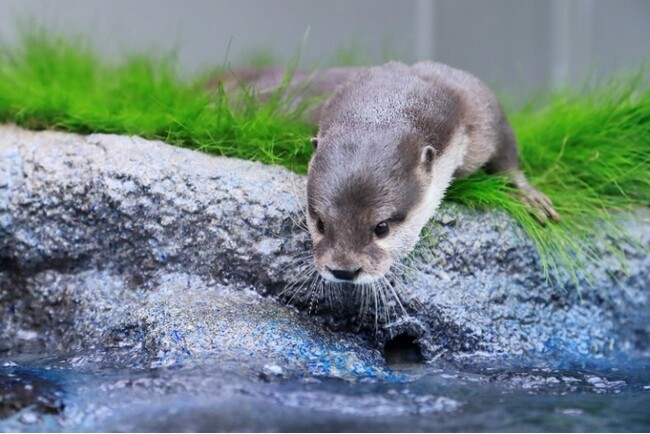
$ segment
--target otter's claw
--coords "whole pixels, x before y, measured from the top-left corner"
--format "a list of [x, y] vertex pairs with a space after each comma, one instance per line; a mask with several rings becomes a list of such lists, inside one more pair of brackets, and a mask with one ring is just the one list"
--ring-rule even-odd
[[549, 217], [552, 221], [559, 221], [559, 215], [555, 210], [551, 201], [548, 197], [533, 187], [527, 180], [521, 172], [513, 176], [513, 186], [517, 188], [520, 191], [512, 195], [523, 203], [529, 206], [533, 209], [532, 216], [541, 224], [545, 224]]

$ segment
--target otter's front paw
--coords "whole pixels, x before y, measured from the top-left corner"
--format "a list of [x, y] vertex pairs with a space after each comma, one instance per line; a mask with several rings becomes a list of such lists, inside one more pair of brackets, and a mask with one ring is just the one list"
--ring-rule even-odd
[[532, 186], [521, 172], [517, 172], [512, 178], [512, 184], [518, 191], [513, 193], [513, 196], [523, 203], [532, 208], [531, 215], [541, 224], [545, 224], [549, 218], [553, 221], [559, 221], [559, 215], [554, 208], [551, 200], [544, 194]]

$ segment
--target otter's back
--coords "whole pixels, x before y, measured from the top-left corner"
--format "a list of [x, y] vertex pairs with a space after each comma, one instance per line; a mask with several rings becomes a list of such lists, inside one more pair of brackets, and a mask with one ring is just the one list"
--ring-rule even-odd
[[[427, 61], [418, 63], [411, 67], [414, 72], [435, 87], [444, 87], [458, 96], [462, 108], [463, 118], [463, 125], [469, 138], [469, 146], [463, 164], [457, 171], [457, 175], [462, 176], [472, 173], [480, 167], [486, 164], [501, 146], [506, 146], [506, 142], [516, 141], [514, 135], [496, 95], [485, 83], [470, 73], [439, 63]], [[516, 153], [508, 157], [518, 160]], [[516, 144], [510, 147], [516, 150]]]
[[419, 132], [436, 148], [442, 150], [453, 133], [461, 126], [469, 138], [469, 147], [463, 162], [458, 171], [459, 175], [471, 173], [488, 161], [504, 138], [512, 134], [497, 98], [487, 85], [469, 73], [436, 62], [420, 62], [410, 67], [401, 63], [393, 62], [384, 65], [359, 70], [346, 82], [339, 87], [322, 109], [319, 134], [346, 135], [351, 131], [376, 130], [389, 130], [393, 132]]
[[360, 126], [374, 127], [407, 126], [408, 118], [403, 114], [411, 107], [427, 92], [427, 84], [407, 66], [400, 63], [392, 62], [382, 66], [367, 68], [360, 70], [349, 80], [341, 85], [325, 105], [320, 122], [321, 134], [327, 134], [330, 128]]

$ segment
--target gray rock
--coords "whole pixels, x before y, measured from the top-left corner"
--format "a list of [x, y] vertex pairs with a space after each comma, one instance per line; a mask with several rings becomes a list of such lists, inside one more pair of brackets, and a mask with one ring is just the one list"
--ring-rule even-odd
[[[298, 372], [337, 377], [389, 376], [380, 353], [415, 351], [428, 361], [440, 357], [461, 364], [496, 358], [517, 363], [567, 364], [607, 356], [648, 352], [650, 264], [647, 252], [629, 247], [626, 251], [631, 272], [625, 274], [616, 260], [588, 271], [595, 277], [595, 285], [578, 290], [568, 282], [548, 283], [534, 248], [509, 217], [497, 212], [472, 211], [450, 203], [441, 209], [441, 225], [436, 226], [434, 246], [420, 249], [418, 269], [394, 280], [405, 309], [400, 308], [391, 291], [386, 290], [385, 303], [375, 321], [374, 297], [351, 287], [322, 288], [300, 282], [301, 261], [309, 251], [309, 236], [301, 226], [305, 179], [278, 167], [208, 155], [134, 137], [99, 135], [81, 136], [56, 132], [30, 132], [6, 125], [0, 131], [0, 350], [13, 354], [42, 349], [64, 353], [96, 347], [99, 361], [106, 351], [124, 351], [124, 364], [162, 366], [191, 363], [209, 358], [250, 365], [252, 372], [262, 372], [265, 365], [278, 366], [285, 376]], [[650, 220], [645, 209], [624, 223], [643, 246], [650, 246]], [[294, 289], [279, 297], [289, 283], [298, 281]]]

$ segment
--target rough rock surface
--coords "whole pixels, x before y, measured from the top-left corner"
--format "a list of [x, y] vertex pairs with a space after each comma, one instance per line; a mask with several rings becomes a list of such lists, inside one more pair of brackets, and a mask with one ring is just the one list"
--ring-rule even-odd
[[[308, 235], [300, 227], [304, 179], [281, 168], [207, 155], [133, 137], [102, 135], [81, 136], [55, 132], [29, 132], [10, 126], [0, 128], [0, 351], [11, 354], [45, 349], [65, 353], [90, 348], [101, 350], [127, 348], [135, 354], [130, 363], [152, 366], [186, 363], [214, 357], [240, 364], [254, 360], [316, 375], [343, 377], [388, 375], [380, 352], [419, 350], [427, 361], [440, 357], [453, 362], [468, 363], [495, 357], [525, 364], [546, 361], [552, 366], [606, 356], [648, 353], [650, 330], [650, 259], [645, 251], [626, 249], [631, 272], [625, 275], [615, 261], [592, 271], [596, 283], [579, 291], [567, 284], [562, 288], [549, 284], [541, 271], [536, 251], [507, 216], [494, 212], [479, 212], [445, 204], [438, 217], [437, 241], [428, 258], [401, 284], [407, 316], [394, 306], [391, 321], [375, 324], [370, 314], [359, 319], [359, 297], [351, 288], [339, 287], [333, 301], [300, 289], [293, 301], [302, 313], [275, 297], [299, 274], [297, 258], [309, 251]], [[644, 209], [625, 223], [638, 241], [650, 247], [650, 221]]]

